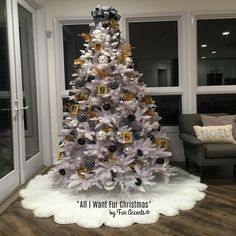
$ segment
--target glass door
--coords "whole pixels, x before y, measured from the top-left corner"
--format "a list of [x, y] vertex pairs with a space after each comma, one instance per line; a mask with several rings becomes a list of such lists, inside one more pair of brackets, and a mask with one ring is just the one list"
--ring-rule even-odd
[[31, 177], [43, 164], [43, 159], [41, 147], [41, 138], [39, 118], [39, 102], [40, 100], [38, 88], [38, 76], [36, 55], [37, 51], [35, 45], [35, 12], [34, 8], [24, 1], [18, 0], [13, 8], [13, 17], [15, 17], [15, 26], [18, 26], [14, 29], [16, 48], [16, 55], [18, 64], [17, 69], [17, 78], [18, 104], [19, 126], [19, 133], [20, 141], [19, 145], [21, 157], [20, 159], [21, 171], [21, 178], [22, 182]]
[[15, 75], [14, 53], [13, 46], [13, 34], [11, 24], [12, 24], [11, 7], [11, 2], [6, 0], [0, 0], [0, 202], [11, 192], [20, 184], [19, 171], [19, 160], [18, 137], [18, 127], [17, 123], [18, 119], [18, 114], [16, 105], [16, 101], [17, 96], [16, 92]]

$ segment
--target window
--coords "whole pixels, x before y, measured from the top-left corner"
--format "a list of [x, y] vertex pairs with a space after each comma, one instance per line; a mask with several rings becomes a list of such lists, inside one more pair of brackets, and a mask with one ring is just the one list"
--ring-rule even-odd
[[197, 47], [198, 67], [197, 71], [198, 75], [198, 86], [226, 85], [236, 85], [236, 19], [197, 19]]
[[210, 94], [206, 95], [198, 95], [197, 98], [197, 112], [200, 113], [219, 113], [236, 114], [236, 94]]
[[[157, 111], [162, 118], [160, 122], [163, 126], [178, 126], [178, 116], [182, 113], [183, 91], [182, 85], [185, 78], [182, 68], [183, 61], [182, 51], [183, 47], [181, 38], [182, 36], [182, 16], [174, 16], [166, 17], [158, 16], [156, 17], [140, 17], [126, 18], [129, 42], [134, 49], [132, 50], [132, 54], [134, 61], [134, 65], [136, 70], [143, 74], [142, 80], [147, 84], [147, 89], [156, 101], [157, 107]], [[169, 128], [168, 131], [175, 130]]]
[[196, 91], [196, 112], [201, 113], [215, 113], [219, 112], [222, 113], [235, 114], [236, 112], [235, 106], [236, 102], [236, 95], [234, 94], [236, 90], [236, 39], [236, 15], [231, 14], [229, 15], [225, 14], [213, 15], [210, 14], [206, 15], [195, 15], [196, 23], [196, 28], [197, 36], [196, 34], [197, 43], [196, 41], [197, 53], [196, 57], [197, 63], [197, 73], [196, 82], [197, 86]]
[[158, 122], [162, 125], [170, 126], [174, 126], [178, 124], [178, 117], [181, 113], [182, 109], [181, 100], [181, 96], [179, 95], [172, 95], [170, 96], [153, 96], [153, 101], [154, 99], [156, 106], [157, 104], [157, 108], [156, 110], [161, 118], [160, 122]]
[[140, 73], [143, 73], [143, 79], [148, 87], [166, 87], [177, 86], [179, 85], [178, 66], [178, 21], [157, 21], [155, 22], [133, 22], [129, 23], [129, 40], [132, 46], [134, 46], [133, 55], [135, 67]]
[[83, 24], [81, 25], [63, 25], [63, 42], [64, 60], [64, 64], [65, 84], [65, 89], [69, 91], [70, 87], [69, 82], [71, 81], [72, 77], [71, 75], [74, 73], [73, 68], [73, 63], [74, 59], [79, 58], [81, 55], [80, 49], [81, 51], [84, 47], [83, 45], [84, 41], [81, 37], [80, 34], [84, 32], [84, 33], [89, 32], [89, 25], [87, 24]]

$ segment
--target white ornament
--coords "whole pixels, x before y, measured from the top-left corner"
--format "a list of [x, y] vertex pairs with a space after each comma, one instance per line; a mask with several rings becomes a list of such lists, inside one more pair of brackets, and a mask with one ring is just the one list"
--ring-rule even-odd
[[95, 97], [93, 97], [90, 99], [91, 105], [98, 105], [99, 103], [98, 99]]
[[98, 62], [102, 64], [104, 64], [108, 63], [108, 58], [104, 55], [102, 55], [98, 57]]
[[97, 139], [100, 140], [104, 140], [107, 136], [106, 132], [101, 130], [102, 131], [99, 131], [96, 135]]
[[115, 185], [114, 181], [110, 180], [106, 180], [108, 181], [104, 182], [104, 188], [108, 191], [110, 191], [114, 189]]

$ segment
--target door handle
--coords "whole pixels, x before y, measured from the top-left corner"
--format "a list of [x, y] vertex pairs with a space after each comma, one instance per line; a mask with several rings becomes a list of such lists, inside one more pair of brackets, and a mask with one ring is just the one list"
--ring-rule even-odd
[[24, 106], [26, 107], [15, 108], [16, 111], [25, 110], [26, 110], [30, 107], [28, 106]]

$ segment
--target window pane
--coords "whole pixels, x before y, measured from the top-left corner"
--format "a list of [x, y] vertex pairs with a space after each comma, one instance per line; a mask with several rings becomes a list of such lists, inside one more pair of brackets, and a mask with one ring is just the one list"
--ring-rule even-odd
[[182, 108], [181, 104], [182, 102], [181, 95], [170, 95], [168, 96], [153, 96], [153, 100], [154, 99], [157, 106], [157, 107], [156, 111], [158, 112], [160, 117], [162, 117], [161, 121], [160, 119], [160, 124], [163, 125], [170, 126], [174, 126], [178, 125], [178, 117], [182, 112]]
[[236, 19], [212, 19], [210, 20], [197, 20], [197, 40], [198, 68], [198, 86], [224, 85], [236, 85]]
[[14, 155], [13, 144], [12, 123], [11, 97], [11, 92], [9, 66], [8, 44], [7, 31], [7, 25], [6, 4], [6, 0], [0, 0], [0, 20], [1, 18], [0, 27], [0, 179], [9, 173], [14, 169]]
[[144, 82], [150, 87], [160, 87], [177, 86], [179, 85], [178, 70], [178, 21], [166, 21], [160, 22], [139, 22], [129, 23], [129, 40], [131, 44], [136, 49], [133, 49], [133, 55], [135, 67], [139, 72], [144, 74], [143, 77]]
[[84, 32], [85, 33], [89, 32], [89, 25], [63, 25], [63, 40], [64, 60], [65, 81], [65, 88], [66, 90], [70, 89], [70, 87], [69, 83], [72, 78], [72, 76], [70, 76], [74, 73], [73, 66], [73, 60], [81, 56], [80, 50], [84, 49], [84, 42], [80, 34]]
[[236, 114], [236, 94], [211, 94], [207, 95], [198, 95], [197, 98], [197, 112], [200, 113], [221, 113]]

